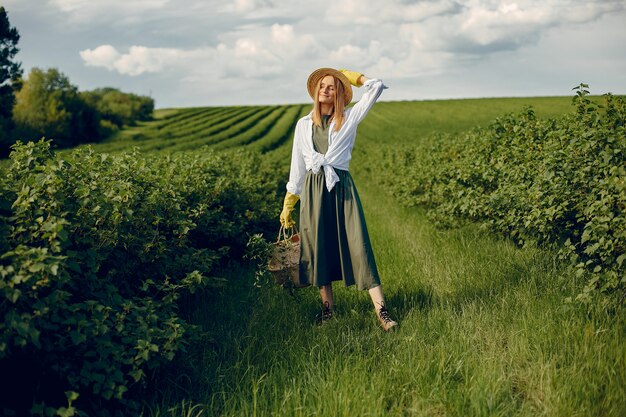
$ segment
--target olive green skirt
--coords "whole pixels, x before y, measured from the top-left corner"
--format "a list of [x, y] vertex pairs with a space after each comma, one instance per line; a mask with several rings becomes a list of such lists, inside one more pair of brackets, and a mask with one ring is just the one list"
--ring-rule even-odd
[[354, 285], [363, 290], [373, 288], [381, 284], [366, 225], [361, 203], [351, 175], [348, 171], [335, 169], [340, 180], [330, 192], [326, 189], [324, 172], [322, 168], [316, 175], [308, 170], [300, 200], [300, 223], [301, 245], [299, 277], [299, 284], [321, 286], [329, 284], [333, 281], [343, 280], [346, 286]]

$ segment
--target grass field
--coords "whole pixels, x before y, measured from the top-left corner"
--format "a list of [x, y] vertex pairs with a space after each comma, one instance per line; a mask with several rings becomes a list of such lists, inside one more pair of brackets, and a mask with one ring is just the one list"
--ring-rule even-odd
[[[351, 168], [361, 195], [391, 314], [401, 323], [399, 331], [387, 335], [379, 329], [367, 293], [336, 285], [337, 319], [319, 328], [312, 323], [320, 305], [316, 289], [309, 288], [290, 292], [269, 284], [259, 289], [251, 287], [252, 271], [233, 273], [233, 284], [219, 296], [194, 306], [193, 318], [220, 336], [210, 344], [194, 347], [187, 358], [181, 358], [176, 371], [162, 382], [162, 398], [151, 406], [149, 415], [196, 416], [202, 415], [245, 416], [621, 416], [626, 410], [626, 358], [624, 351], [626, 322], [623, 311], [589, 310], [581, 305], [564, 302], [581, 287], [551, 252], [534, 248], [519, 249], [507, 241], [487, 235], [474, 226], [448, 231], [436, 230], [419, 209], [408, 209], [377, 185], [367, 160], [376, 157], [381, 146], [396, 146], [435, 133], [456, 133], [487, 122], [531, 103], [540, 117], [553, 117], [570, 110], [570, 98], [541, 98], [533, 99], [464, 100], [378, 103], [360, 128]], [[288, 164], [289, 150], [286, 145], [273, 152], [279, 164]]]
[[[551, 254], [532, 249], [519, 250], [507, 242], [484, 235], [473, 227], [452, 231], [435, 231], [418, 210], [406, 210], [378, 197], [385, 192], [361, 180], [360, 187], [389, 306], [402, 327], [395, 334], [385, 334], [379, 329], [366, 293], [336, 285], [337, 319], [319, 328], [312, 324], [319, 302], [314, 288], [290, 293], [272, 285], [253, 291], [244, 275], [238, 285], [195, 311], [196, 320], [210, 328], [217, 324], [218, 346], [208, 345], [193, 351], [183, 377], [178, 373], [177, 388], [167, 391], [161, 410], [152, 415], [349, 416], [494, 416], [620, 416], [624, 409], [626, 366], [624, 352], [624, 315], [593, 312], [562, 302], [577, 287]], [[175, 409], [170, 407], [182, 398], [189, 401]]]
[[[497, 117], [532, 104], [539, 117], [555, 117], [571, 110], [569, 97], [556, 97], [377, 103], [360, 127], [350, 169], [360, 193], [390, 313], [401, 323], [398, 331], [388, 334], [380, 329], [367, 293], [335, 284], [336, 320], [318, 327], [313, 319], [321, 304], [315, 288], [288, 291], [274, 285], [253, 286], [254, 271], [243, 266], [230, 273], [229, 286], [217, 293], [194, 299], [184, 307], [192, 321], [207, 329], [213, 337], [188, 348], [188, 354], [177, 358], [172, 368], [150, 383], [155, 392], [146, 399], [146, 416], [577, 416], [626, 416], [626, 316], [623, 309], [590, 308], [564, 300], [582, 287], [551, 251], [530, 247], [519, 249], [509, 241], [484, 233], [474, 224], [458, 230], [436, 230], [420, 209], [407, 209], [376, 181], [376, 173], [369, 165], [384, 147], [396, 147], [436, 133], [455, 133], [487, 124]], [[158, 111], [156, 120], [123, 131], [109, 141], [93, 146], [97, 151], [118, 152], [137, 146], [144, 152], [166, 152], [210, 146], [227, 150], [245, 146], [268, 155], [282, 171], [289, 165], [293, 125], [309, 109], [306, 105], [220, 108], [170, 109]]]
[[[206, 145], [224, 149], [248, 145], [263, 152], [275, 150], [291, 139], [296, 120], [310, 111], [310, 105], [288, 105], [284, 106], [254, 106], [172, 109], [160, 109], [155, 112], [155, 121], [141, 122], [136, 126], [124, 129], [104, 142], [90, 145], [96, 150], [104, 152], [124, 151], [136, 146], [143, 151], [169, 151], [197, 149]], [[526, 105], [532, 105], [539, 117], [554, 117], [571, 110], [571, 97], [539, 97], [535, 98], [512, 98], [426, 101], [380, 102], [374, 107], [365, 123], [369, 130], [378, 128], [386, 131], [384, 142], [417, 140], [421, 136], [437, 132], [444, 133], [461, 132], [477, 125], [485, 125], [496, 117], [511, 112], [518, 112]], [[388, 130], [388, 123], [402, 122], [402, 129]], [[262, 123], [272, 122], [269, 128]]]

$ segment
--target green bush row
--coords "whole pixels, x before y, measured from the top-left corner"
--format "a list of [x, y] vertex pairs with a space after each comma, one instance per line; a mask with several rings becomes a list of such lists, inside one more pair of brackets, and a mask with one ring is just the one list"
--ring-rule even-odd
[[81, 410], [91, 415], [106, 415], [117, 408], [122, 415], [134, 415], [141, 386], [150, 372], [172, 360], [198, 332], [180, 316], [177, 301], [182, 294], [223, 284], [219, 271], [229, 260], [240, 261], [251, 233], [266, 232], [274, 227], [277, 211], [273, 170], [256, 155], [242, 152], [220, 155], [210, 151], [153, 156], [140, 154], [136, 151], [114, 156], [96, 153], [91, 149], [78, 149], [61, 160], [50, 151], [50, 141], [15, 145], [11, 156], [12, 166], [0, 176], [0, 348], [0, 374], [13, 376], [14, 384], [0, 394], [3, 407], [23, 414], [25, 401], [33, 414], [51, 415], [60, 410], [67, 415]]
[[270, 151], [279, 147], [293, 137], [295, 128], [297, 122], [302, 116], [304, 109], [309, 107], [302, 105], [294, 105], [289, 106], [281, 118], [273, 124], [270, 131], [263, 135], [263, 137], [249, 144], [249, 149], [264, 153]]
[[262, 119], [247, 129], [236, 136], [224, 140], [214, 145], [214, 149], [218, 149], [237, 148], [241, 146], [249, 145], [254, 142], [265, 138], [270, 135], [271, 131], [283, 117], [290, 106], [277, 106], [272, 112], [268, 114]]
[[466, 221], [480, 222], [497, 232], [510, 237], [522, 246], [528, 242], [557, 246], [562, 257], [569, 259], [578, 277], [586, 276], [586, 285], [577, 298], [588, 302], [597, 291], [615, 293], [622, 298], [626, 287], [626, 108], [623, 98], [606, 94], [602, 106], [589, 99], [586, 84], [580, 84], [573, 101], [576, 111], [559, 119], [538, 120], [530, 107], [520, 114], [505, 116], [496, 120], [486, 129], [475, 129], [461, 136], [434, 136], [412, 147], [384, 152], [383, 180], [405, 204], [427, 206], [433, 219], [440, 224], [450, 226]]

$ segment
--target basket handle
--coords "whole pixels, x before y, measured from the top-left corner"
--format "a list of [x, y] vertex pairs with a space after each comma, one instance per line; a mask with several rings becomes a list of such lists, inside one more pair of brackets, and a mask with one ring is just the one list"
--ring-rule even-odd
[[298, 231], [295, 225], [288, 228], [281, 224], [281, 228], [280, 228], [276, 243], [279, 243], [281, 240], [285, 241], [289, 241], [294, 235], [298, 234]]

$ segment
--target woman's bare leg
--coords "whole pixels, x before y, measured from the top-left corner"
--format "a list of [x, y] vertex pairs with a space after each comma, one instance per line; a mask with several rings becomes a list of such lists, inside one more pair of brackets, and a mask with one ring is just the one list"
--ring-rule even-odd
[[316, 321], [321, 324], [333, 318], [334, 306], [332, 287], [332, 284], [328, 284], [320, 287], [320, 294], [322, 301], [322, 308], [321, 312], [316, 315]]
[[322, 304], [332, 310], [334, 309], [333, 293], [332, 288], [332, 284], [328, 284], [320, 287], [320, 295], [322, 300]]
[[382, 290], [382, 286], [380, 285], [373, 288], [369, 289], [369, 293], [375, 308], [377, 312], [383, 306], [385, 302], [384, 297]]
[[379, 286], [369, 289], [369, 293], [373, 303], [378, 318], [384, 330], [387, 331], [392, 329], [398, 325], [398, 323], [391, 319], [386, 308], [384, 297], [382, 290], [382, 286], [380, 284]]

